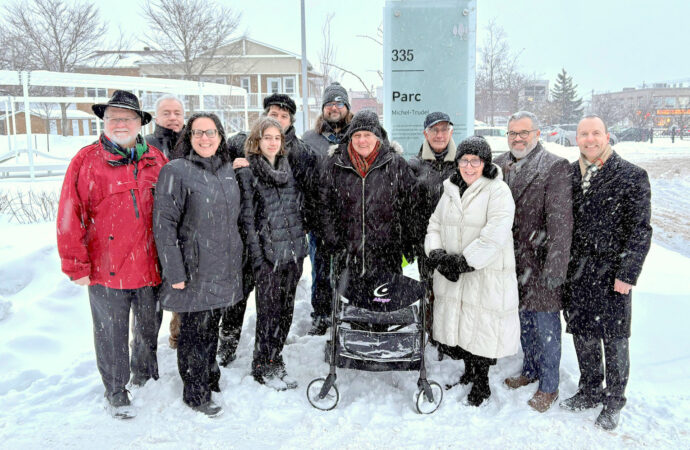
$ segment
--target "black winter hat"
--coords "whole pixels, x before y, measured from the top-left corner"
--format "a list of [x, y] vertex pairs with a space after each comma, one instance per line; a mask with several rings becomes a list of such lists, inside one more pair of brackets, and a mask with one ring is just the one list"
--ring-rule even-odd
[[385, 130], [380, 124], [378, 116], [375, 111], [367, 110], [361, 110], [355, 114], [348, 128], [348, 142], [356, 131], [367, 131], [371, 132], [377, 136], [379, 140], [387, 139], [387, 134]]
[[325, 104], [331, 102], [336, 101], [340, 101], [344, 102], [348, 110], [350, 110], [349, 98], [347, 92], [344, 87], [337, 82], [333, 82], [333, 83], [326, 87], [324, 91], [322, 102], [322, 109]]
[[451, 126], [453, 125], [448, 114], [441, 112], [432, 112], [426, 116], [424, 123], [424, 128], [425, 130], [440, 122], [448, 122]]
[[497, 168], [492, 163], [492, 152], [489, 144], [483, 136], [470, 136], [462, 141], [458, 146], [455, 158], [456, 166], [463, 155], [477, 155], [484, 163], [484, 167], [482, 175], [490, 179], [497, 177]]
[[141, 110], [138, 98], [133, 93], [122, 90], [116, 90], [106, 104], [96, 104], [92, 105], [92, 109], [96, 116], [103, 119], [104, 113], [107, 107], [114, 107], [132, 110], [136, 112], [141, 118], [141, 126], [148, 124], [151, 121], [152, 117], [148, 112]]
[[296, 112], [296, 104], [288, 95], [275, 93], [263, 99], [264, 110], [265, 109], [272, 105], [276, 105], [283, 109], [288, 110], [293, 116]]

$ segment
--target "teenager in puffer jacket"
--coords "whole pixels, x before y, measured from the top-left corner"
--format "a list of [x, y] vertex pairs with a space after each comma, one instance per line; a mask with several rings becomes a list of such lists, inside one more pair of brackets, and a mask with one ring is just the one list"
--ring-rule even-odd
[[303, 260], [307, 253], [307, 245], [304, 228], [303, 205], [302, 195], [296, 184], [285, 149], [285, 136], [279, 123], [270, 117], [262, 117], [253, 127], [245, 143], [245, 152], [249, 167], [238, 167], [247, 163], [236, 160], [238, 178], [242, 192], [242, 222], [247, 234], [247, 243], [257, 289], [255, 298], [257, 312], [256, 335], [252, 369], [254, 380], [277, 390], [295, 389], [298, 383], [287, 374], [281, 353], [292, 322], [296, 287], [302, 273]]

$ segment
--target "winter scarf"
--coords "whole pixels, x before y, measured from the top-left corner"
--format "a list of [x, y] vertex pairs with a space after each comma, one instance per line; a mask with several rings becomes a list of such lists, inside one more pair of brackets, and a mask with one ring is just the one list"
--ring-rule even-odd
[[353, 165], [359, 174], [364, 177], [375, 160], [379, 153], [380, 145], [380, 141], [377, 141], [374, 149], [367, 157], [363, 157], [356, 152], [353, 147], [351, 141], [348, 145], [348, 153]]
[[274, 168], [265, 157], [257, 155], [250, 155], [249, 160], [250, 164], [254, 167], [255, 174], [262, 180], [270, 184], [281, 186], [287, 183], [291, 174], [291, 170], [288, 159], [285, 155], [276, 155], [276, 167]]
[[608, 143], [598, 157], [593, 162], [589, 162], [581, 153], [579, 160], [579, 166], [581, 171], [582, 177], [581, 183], [583, 194], [586, 194], [591, 184], [591, 180], [598, 172], [611, 155], [613, 151], [610, 145]]
[[124, 157], [120, 164], [128, 164], [131, 162], [138, 162], [142, 156], [148, 149], [147, 143], [141, 135], [137, 135], [134, 148], [124, 149], [112, 141], [103, 133], [101, 136], [101, 143], [104, 148], [112, 154]]

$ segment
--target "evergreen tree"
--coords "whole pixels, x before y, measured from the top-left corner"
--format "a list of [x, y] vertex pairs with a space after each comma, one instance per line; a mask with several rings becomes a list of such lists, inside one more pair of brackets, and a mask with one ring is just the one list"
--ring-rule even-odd
[[576, 90], [578, 86], [573, 84], [572, 77], [567, 75], [566, 69], [562, 69], [562, 72], [557, 75], [556, 83], [554, 87], [551, 91], [552, 98], [558, 109], [560, 117], [560, 123], [574, 123], [579, 121], [583, 113], [582, 102], [582, 98], [576, 98], [577, 94]]

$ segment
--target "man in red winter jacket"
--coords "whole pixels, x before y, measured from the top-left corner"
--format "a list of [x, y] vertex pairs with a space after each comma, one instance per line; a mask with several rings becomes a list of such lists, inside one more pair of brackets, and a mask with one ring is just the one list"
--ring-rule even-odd
[[139, 133], [142, 126], [151, 121], [151, 115], [141, 110], [136, 96], [128, 92], [117, 90], [106, 104], [92, 105], [93, 112], [104, 121], [104, 131], [98, 141], [81, 149], [71, 161], [64, 179], [57, 216], [57, 242], [63, 271], [77, 285], [88, 286], [93, 322], [97, 363], [105, 388], [105, 394], [112, 414], [120, 419], [134, 416], [125, 386], [130, 378], [130, 368], [128, 339], [130, 308], [134, 313], [133, 342], [131, 362], [132, 384], [141, 386], [150, 378], [158, 379], [156, 352], [158, 328], [160, 321], [156, 290], [161, 281], [152, 229], [153, 194], [160, 170], [167, 161], [162, 152], [147, 143]]

